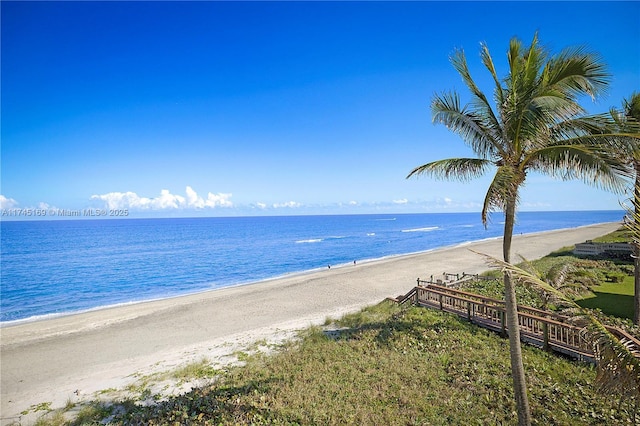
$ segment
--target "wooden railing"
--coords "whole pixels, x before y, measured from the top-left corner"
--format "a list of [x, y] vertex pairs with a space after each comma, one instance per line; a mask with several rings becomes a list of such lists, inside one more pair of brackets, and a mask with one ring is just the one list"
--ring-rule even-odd
[[419, 278], [417, 280], [419, 285], [423, 284], [425, 285], [429, 284], [442, 285], [449, 287], [457, 287], [465, 282], [473, 280], [494, 280], [495, 278], [488, 276], [477, 274], [468, 274], [464, 272], [462, 274], [458, 273], [450, 273], [444, 272], [442, 275], [438, 276], [431, 275], [429, 280], [423, 280]]
[[[504, 301], [429, 283], [423, 285], [419, 285], [415, 287], [407, 294], [391, 300], [401, 303], [411, 301], [416, 304], [454, 313], [485, 328], [498, 332], [505, 336], [508, 332]], [[547, 349], [562, 353], [578, 359], [592, 361], [594, 356], [591, 346], [584, 337], [584, 328], [570, 322], [570, 318], [552, 312], [518, 305], [518, 320], [522, 341]], [[618, 338], [632, 343], [640, 354], [640, 341], [622, 330], [612, 327], [606, 328]]]
[[387, 298], [387, 299], [400, 304], [404, 304], [408, 302], [418, 303], [417, 302], [417, 287], [413, 287], [408, 293], [404, 295], [400, 295], [395, 298], [390, 298], [392, 297]]

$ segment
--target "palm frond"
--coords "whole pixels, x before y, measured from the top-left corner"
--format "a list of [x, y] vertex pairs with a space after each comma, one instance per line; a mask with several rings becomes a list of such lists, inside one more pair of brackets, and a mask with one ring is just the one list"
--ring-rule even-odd
[[487, 225], [490, 213], [497, 210], [504, 210], [507, 201], [512, 197], [518, 202], [518, 188], [523, 180], [523, 177], [518, 175], [512, 167], [502, 165], [498, 168], [494, 177], [487, 191], [483, 204], [483, 208], [481, 214], [481, 218], [484, 225]]
[[509, 47], [507, 54], [508, 62], [510, 70], [507, 79], [507, 86], [512, 86], [518, 83], [518, 79], [521, 74], [522, 62], [522, 42], [518, 39], [514, 37], [510, 40]]
[[[563, 179], [580, 179], [591, 185], [620, 192], [626, 185], [625, 178], [630, 176], [629, 169], [619, 161], [622, 156], [612, 154], [635, 146], [640, 160], [640, 144], [632, 132], [622, 135], [611, 116], [584, 116], [584, 110], [577, 101], [580, 95], [587, 94], [594, 96], [602, 91], [609, 78], [605, 66], [598, 56], [581, 47], [565, 49], [553, 57], [539, 44], [537, 32], [527, 48], [516, 38], [510, 40], [508, 54], [509, 72], [503, 82], [498, 78], [493, 60], [486, 45], [481, 45], [481, 60], [493, 79], [497, 113], [492, 108], [487, 98], [472, 78], [464, 52], [460, 50], [454, 51], [450, 60], [472, 95], [472, 103], [462, 106], [457, 92], [449, 92], [434, 96], [431, 106], [433, 122], [443, 124], [459, 135], [478, 157], [500, 163], [513, 165], [524, 173], [530, 168]], [[485, 199], [482, 218], [486, 225], [487, 213], [503, 205], [498, 194], [504, 180], [498, 175]], [[628, 110], [636, 111], [637, 96], [633, 96], [626, 104]], [[462, 167], [462, 181], [470, 177]], [[578, 144], [588, 145], [588, 149], [577, 149]], [[416, 168], [410, 175], [426, 169]], [[625, 119], [625, 123], [634, 123], [633, 119]], [[518, 180], [518, 186], [525, 180]]]
[[588, 52], [584, 47], [574, 47], [565, 49], [548, 61], [550, 66], [546, 67], [548, 86], [572, 99], [585, 94], [594, 98], [605, 92], [611, 77], [605, 64], [597, 54]]
[[[491, 139], [495, 140], [501, 129], [500, 123], [494, 112], [493, 108], [485, 95], [477, 86], [471, 75], [467, 64], [466, 57], [463, 50], [456, 50], [449, 60], [460, 75], [473, 96], [471, 104], [473, 108], [473, 115], [482, 118], [484, 127], [486, 132], [490, 130], [493, 136]], [[493, 66], [491, 59], [485, 57], [482, 61], [486, 64], [488, 60], [490, 73]], [[494, 69], [494, 79], [496, 78]], [[500, 87], [498, 82], [497, 89]], [[488, 56], [488, 49], [486, 53]]]
[[[571, 117], [554, 123], [550, 128], [550, 142], [553, 142], [576, 138], [584, 136], [603, 135], [617, 133], [618, 126], [611, 113], [605, 113], [603, 114], [583, 115]], [[591, 144], [587, 139], [584, 143]]]
[[[516, 85], [512, 89], [519, 101], [520, 108], [514, 108], [510, 111], [514, 116], [512, 132], [516, 135], [516, 143], [528, 140], [534, 141], [541, 138], [545, 140], [551, 133], [546, 129], [553, 129], [557, 123], [563, 123], [585, 114], [584, 110], [577, 101], [578, 96], [585, 94], [594, 95], [598, 92], [604, 78], [604, 65], [597, 60], [598, 58], [579, 49], [566, 50], [549, 60], [544, 67], [541, 61], [546, 57], [542, 49], [538, 49], [532, 44], [528, 53], [526, 64]], [[543, 69], [537, 80], [532, 77], [534, 66]], [[532, 61], [533, 56], [536, 60]]]
[[614, 123], [615, 127], [621, 128], [623, 127], [626, 121], [625, 111], [618, 110], [618, 109], [614, 107], [610, 107], [609, 114]]
[[492, 129], [487, 128], [481, 116], [476, 114], [467, 108], [460, 105], [459, 95], [454, 92], [449, 92], [434, 96], [431, 104], [432, 118], [432, 122], [437, 123], [444, 124], [447, 128], [456, 133], [468, 144], [477, 155], [484, 158], [488, 158], [500, 155], [501, 147], [495, 138]]
[[591, 343], [598, 366], [596, 380], [601, 392], [607, 393], [616, 392], [624, 398], [640, 398], [640, 362], [638, 357], [640, 353], [635, 347], [634, 342], [624, 339], [618, 339], [609, 332], [594, 316], [589, 314], [590, 323], [585, 338]]
[[477, 177], [482, 176], [492, 164], [489, 160], [473, 158], [456, 158], [440, 160], [428, 163], [415, 168], [408, 174], [407, 178], [417, 175], [429, 175], [441, 179], [454, 179], [465, 182]]
[[610, 112], [612, 126], [615, 128], [607, 135], [611, 140], [612, 149], [618, 152], [624, 158], [630, 161], [634, 159], [640, 159], [640, 123], [634, 119], [627, 117], [620, 111], [613, 109]]
[[629, 99], [625, 99], [623, 103], [624, 105], [624, 113], [627, 118], [633, 119], [637, 122], [640, 122], [640, 92], [633, 92]]
[[590, 185], [620, 193], [624, 192], [630, 176], [630, 171], [626, 164], [621, 163], [620, 159], [611, 155], [607, 149], [596, 145], [590, 147], [583, 144], [573, 144], [551, 145], [529, 152], [523, 163], [529, 169], [539, 171], [554, 177], [564, 180], [578, 179]]
[[477, 251], [471, 250], [485, 259], [485, 263], [490, 267], [510, 275], [512, 280], [517, 284], [523, 285], [529, 287], [533, 287], [541, 289], [559, 300], [566, 298], [561, 292], [543, 280], [538, 273], [528, 271], [517, 266], [494, 257]]
[[640, 251], [640, 188], [636, 187], [634, 193], [632, 200], [632, 206], [622, 206], [625, 208], [626, 212], [625, 218], [623, 226], [631, 233], [631, 239], [632, 243], [636, 249], [636, 251]]
[[[481, 54], [480, 54], [482, 62], [488, 70], [494, 81], [495, 86], [494, 93], [495, 101], [497, 105], [501, 105], [504, 101], [504, 91], [502, 87], [501, 83], [498, 77], [493, 60], [491, 56], [487, 45], [483, 43], [481, 45]], [[498, 121], [496, 118], [496, 122]]]
[[591, 286], [581, 281], [574, 281], [569, 279], [575, 271], [574, 266], [570, 263], [561, 263], [550, 267], [542, 279], [547, 282], [553, 287], [559, 291], [564, 295], [575, 297], [579, 296], [590, 290]]
[[576, 102], [567, 98], [560, 93], [550, 91], [538, 95], [532, 98], [528, 105], [527, 112], [531, 117], [528, 122], [532, 131], [528, 133], [536, 135], [535, 126], [542, 126], [542, 129], [551, 128], [557, 123], [561, 123], [565, 121], [570, 120], [585, 113], [585, 110]]
[[640, 93], [634, 91], [629, 99], [623, 100], [623, 110], [611, 109], [609, 116], [614, 127], [617, 131], [617, 140], [618, 144], [615, 148], [622, 153], [620, 154], [631, 163], [640, 159]]
[[553, 287], [557, 288], [564, 287], [564, 283], [566, 282], [569, 275], [573, 270], [573, 266], [568, 263], [562, 263], [553, 266], [547, 271], [546, 275], [547, 279]]
[[615, 109], [607, 113], [578, 117], [560, 122], [553, 126], [550, 130], [550, 138], [545, 145], [554, 146], [571, 145], [575, 146], [584, 145], [593, 156], [600, 158], [605, 166], [609, 167], [611, 172], [616, 173], [623, 177], [631, 177], [633, 173], [629, 166], [633, 158], [640, 158], [640, 128], [633, 124], [627, 125], [621, 121], [621, 115]]
[[536, 32], [530, 45], [526, 53], [523, 58], [523, 66], [520, 80], [519, 91], [521, 95], [534, 96], [537, 90], [540, 86], [540, 70], [542, 69], [547, 57], [546, 51], [539, 45], [538, 38], [538, 33]]
[[522, 256], [520, 254], [518, 257], [520, 258], [522, 266], [522, 269], [539, 278], [540, 279], [542, 279], [542, 276], [537, 270], [532, 263]]

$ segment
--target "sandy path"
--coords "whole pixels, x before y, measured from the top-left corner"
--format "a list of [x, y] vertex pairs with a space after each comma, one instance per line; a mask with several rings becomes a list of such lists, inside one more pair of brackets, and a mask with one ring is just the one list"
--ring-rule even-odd
[[[280, 279], [171, 299], [121, 307], [0, 328], [1, 398], [1, 424], [7, 424], [20, 418], [19, 413], [35, 404], [49, 401], [55, 407], [102, 389], [123, 386], [133, 373], [145, 373], [201, 358], [223, 356], [239, 345], [269, 336], [321, 323], [329, 316], [334, 317], [409, 291], [418, 277], [425, 278], [445, 272], [460, 273], [477, 273], [487, 269], [481, 258], [467, 248], [501, 257], [501, 239], [494, 239], [425, 253], [386, 259], [306, 274], [294, 275]], [[539, 258], [556, 249], [609, 233], [619, 227], [618, 222], [514, 237], [513, 251], [530, 259]]]

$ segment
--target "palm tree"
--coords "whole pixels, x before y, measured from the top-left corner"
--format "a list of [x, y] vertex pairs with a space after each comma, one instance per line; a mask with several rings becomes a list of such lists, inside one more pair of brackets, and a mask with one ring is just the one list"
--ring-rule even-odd
[[[433, 121], [445, 125], [460, 136], [478, 158], [456, 158], [434, 161], [420, 166], [411, 171], [406, 178], [424, 174], [446, 179], [455, 178], [464, 181], [480, 176], [492, 168], [496, 170], [485, 197], [481, 218], [486, 227], [490, 211], [503, 210], [505, 217], [503, 244], [503, 259], [509, 264], [516, 209], [519, 199], [519, 192], [530, 170], [566, 179], [580, 178], [589, 183], [610, 189], [622, 188], [620, 163], [608, 155], [605, 143], [611, 142], [612, 135], [608, 132], [606, 115], [587, 117], [577, 99], [583, 95], [596, 96], [606, 88], [609, 78], [604, 65], [597, 56], [581, 48], [568, 48], [552, 56], [540, 45], [536, 33], [528, 49], [516, 38], [511, 39], [507, 54], [509, 73], [503, 81], [498, 78], [493, 60], [486, 45], [481, 46], [481, 60], [493, 79], [495, 109], [471, 77], [464, 52], [460, 50], [454, 52], [450, 61], [472, 94], [472, 102], [462, 107], [457, 92], [449, 92], [434, 96], [431, 106]], [[509, 333], [511, 366], [519, 425], [527, 425], [531, 422], [521, 350], [515, 290], [509, 275], [504, 273], [506, 315]]]
[[[633, 211], [629, 214], [633, 227], [631, 228], [632, 234], [639, 226], [637, 222], [640, 217], [640, 93], [634, 92], [629, 99], [623, 101], [623, 111], [619, 112], [614, 109], [611, 114], [616, 123], [620, 133], [626, 136], [631, 136], [624, 138], [625, 143], [620, 151], [623, 156], [623, 160], [634, 170], [635, 178], [633, 201]], [[640, 325], [640, 234], [636, 234], [633, 239], [634, 251], [634, 324]]]

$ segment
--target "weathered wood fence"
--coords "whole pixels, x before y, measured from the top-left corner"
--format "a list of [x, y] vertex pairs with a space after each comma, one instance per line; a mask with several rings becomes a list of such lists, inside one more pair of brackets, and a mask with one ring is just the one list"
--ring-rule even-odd
[[[390, 300], [400, 303], [410, 302], [420, 306], [429, 307], [456, 314], [480, 326], [497, 332], [504, 336], [508, 333], [504, 301], [435, 284], [428, 281], [418, 280], [418, 285], [402, 296]], [[584, 335], [585, 331], [584, 327], [574, 324], [571, 318], [554, 313], [526, 306], [518, 305], [518, 316], [522, 341], [549, 350], [565, 354], [573, 358], [588, 361], [594, 361], [593, 349]], [[632, 343], [640, 353], [640, 341], [623, 330], [613, 327], [606, 327], [616, 338]]]

